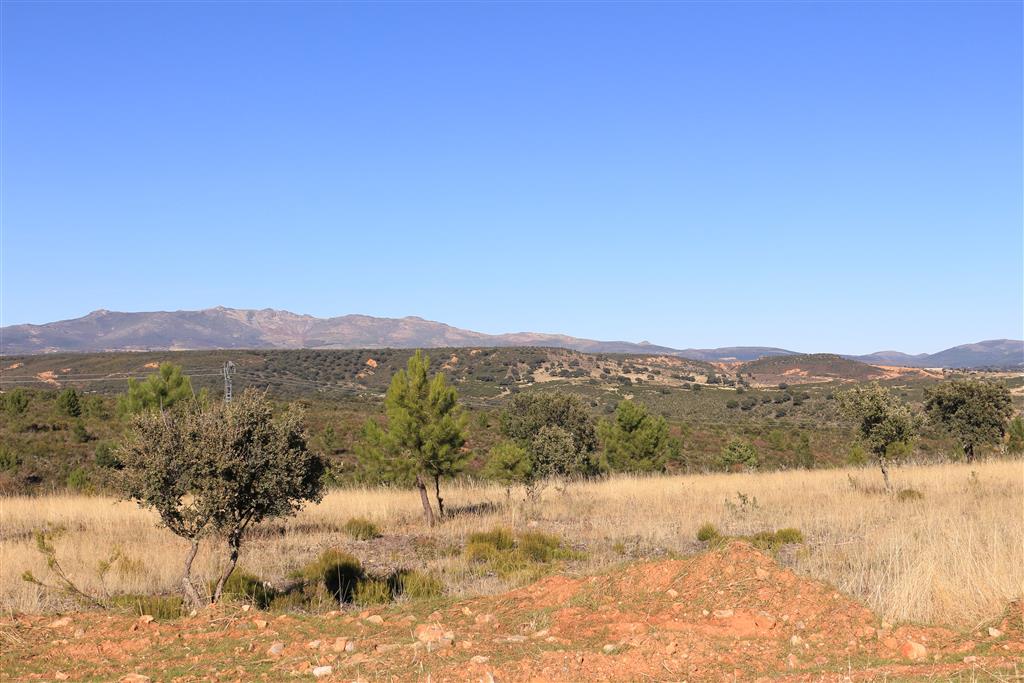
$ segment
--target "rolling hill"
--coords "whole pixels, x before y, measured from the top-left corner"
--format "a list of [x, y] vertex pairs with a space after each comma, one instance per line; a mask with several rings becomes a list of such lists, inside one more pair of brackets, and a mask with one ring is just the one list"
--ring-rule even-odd
[[[644, 342], [592, 340], [565, 335], [530, 332], [486, 334], [416, 317], [386, 318], [355, 314], [324, 318], [271, 309], [252, 310], [218, 307], [196, 311], [120, 312], [97, 310], [83, 317], [38, 325], [26, 324], [0, 327], [0, 355], [14, 355], [77, 352], [249, 349], [321, 349], [519, 347], [553, 347], [592, 353], [659, 354], [706, 362], [750, 362], [761, 358], [797, 356], [797, 351], [765, 346], [743, 346], [681, 350]], [[1024, 341], [1002, 339], [962, 345], [931, 354], [910, 355], [897, 351], [883, 351], [868, 355], [843, 357], [870, 364], [914, 367], [1005, 368], [1024, 367]]]

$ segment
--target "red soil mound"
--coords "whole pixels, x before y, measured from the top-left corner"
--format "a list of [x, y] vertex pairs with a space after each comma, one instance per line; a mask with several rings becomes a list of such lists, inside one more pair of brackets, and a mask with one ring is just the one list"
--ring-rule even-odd
[[9, 678], [54, 677], [57, 671], [72, 678], [115, 678], [136, 670], [157, 680], [280, 679], [317, 672], [323, 680], [414, 680], [451, 681], [742, 680], [779, 679], [811, 681], [950, 676], [975, 670], [990, 675], [1015, 666], [1024, 652], [1024, 615], [1018, 602], [993, 627], [961, 635], [945, 628], [884, 625], [866, 608], [823, 583], [798, 577], [744, 543], [732, 543], [693, 558], [632, 565], [619, 572], [579, 579], [555, 576], [503, 595], [463, 601], [428, 616], [414, 613], [415, 604], [357, 616], [340, 612], [318, 617], [265, 616], [226, 607], [190, 619], [165, 623], [142, 623], [98, 613], [75, 615], [56, 625], [43, 618], [26, 618], [0, 625], [5, 641], [16, 644], [1, 659]]

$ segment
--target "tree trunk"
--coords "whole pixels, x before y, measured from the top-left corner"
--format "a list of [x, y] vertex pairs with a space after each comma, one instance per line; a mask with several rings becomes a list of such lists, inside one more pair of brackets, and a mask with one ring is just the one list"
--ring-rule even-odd
[[888, 468], [888, 464], [884, 456], [879, 456], [879, 462], [884, 481], [886, 491], [891, 493], [892, 489], [891, 482], [889, 476]]
[[203, 602], [199, 594], [191, 580], [191, 570], [192, 564], [197, 554], [199, 546], [199, 541], [194, 539], [184, 565], [184, 569], [182, 577], [182, 587], [185, 600], [191, 608], [197, 610], [203, 607]]
[[975, 460], [974, 443], [965, 443], [964, 446], [964, 451], [967, 464], [968, 463], [973, 463]]
[[224, 586], [237, 565], [241, 538], [241, 534], [239, 530], [233, 530], [229, 535], [228, 541], [230, 549], [229, 563], [225, 570], [221, 575], [217, 582], [213, 598], [213, 603], [219, 603], [223, 593]]
[[416, 485], [419, 491], [421, 500], [424, 510], [424, 515], [429, 526], [433, 526], [435, 523], [435, 519], [432, 507], [430, 503], [429, 498], [425, 484], [421, 475], [417, 473], [416, 480]]
[[440, 477], [436, 475], [434, 476], [435, 490], [435, 495], [437, 500], [438, 508], [438, 518], [442, 521], [444, 517], [444, 513], [443, 500], [440, 494], [440, 484], [439, 486]]

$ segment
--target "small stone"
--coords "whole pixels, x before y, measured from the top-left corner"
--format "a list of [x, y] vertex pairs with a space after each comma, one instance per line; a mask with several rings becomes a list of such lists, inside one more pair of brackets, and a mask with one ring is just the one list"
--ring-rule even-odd
[[677, 650], [677, 645], [675, 642], [671, 642], [666, 646], [665, 651], [665, 655], [673, 655]]
[[139, 617], [138, 621], [142, 624], [148, 624], [154, 622], [154, 617], [148, 614], [144, 614]]
[[122, 676], [119, 680], [120, 683], [150, 683], [150, 677], [136, 673], [132, 673]]
[[342, 653], [340, 652], [345, 652], [347, 647], [349, 643], [348, 639], [343, 637], [336, 637], [330, 648], [335, 652]]
[[614, 644], [609, 643], [609, 644], [604, 645], [602, 649], [605, 654], [610, 654], [615, 651], [616, 647]]
[[729, 618], [733, 617], [734, 613], [733, 609], [723, 609], [721, 610], [714, 610], [713, 615], [716, 618], [722, 619]]
[[899, 651], [902, 657], [915, 661], [925, 659], [927, 656], [927, 650], [924, 645], [908, 640], [901, 645]]
[[704, 609], [706, 610], [702, 610], [702, 615], [706, 617], [710, 614], [708, 610]]
[[54, 621], [48, 624], [48, 628], [61, 628], [70, 625], [72, 622], [72, 618], [65, 616]]
[[491, 622], [494, 618], [493, 614], [488, 613], [486, 614], [480, 614], [475, 617], [474, 622], [477, 624], [482, 624]]
[[1002, 636], [1003, 632], [997, 628], [993, 627], [988, 627], [988, 635], [992, 638], [998, 638]]
[[84, 629], [80, 628], [76, 628], [74, 632], [74, 638], [79, 639], [84, 637], [85, 633]]
[[521, 643], [526, 641], [527, 637], [523, 635], [512, 635], [504, 638], [503, 642], [510, 643]]
[[267, 620], [260, 619], [256, 619], [252, 621], [256, 628], [261, 630], [267, 628], [268, 624]]
[[470, 659], [470, 662], [474, 664], [484, 664], [489, 661], [489, 657], [481, 655], [476, 655]]
[[795, 647], [799, 647], [803, 642], [803, 639], [799, 635], [795, 634], [790, 638], [790, 644]]
[[251, 606], [247, 604], [241, 607], [241, 609], [243, 612], [247, 612], [250, 610]]
[[275, 642], [268, 648], [267, 653], [268, 656], [275, 657], [281, 656], [283, 652], [284, 648], [284, 642]]
[[677, 598], [679, 594], [677, 590], [673, 589], [669, 589], [666, 593], [669, 597], [673, 599]]
[[56, 671], [53, 677], [57, 680], [67, 680], [70, 678], [69, 674], [65, 673], [61, 671]]
[[755, 568], [755, 574], [758, 579], [765, 579], [769, 577], [769, 572], [759, 567]]
[[965, 656], [962, 661], [966, 664], [970, 664], [976, 662], [978, 658], [977, 657], [972, 655], [973, 656]]
[[789, 654], [786, 660], [787, 666], [791, 669], [796, 668], [798, 661], [794, 654]]
[[317, 639], [310, 642], [306, 644], [308, 649], [319, 649], [322, 644], [321, 640]]
[[763, 612], [754, 616], [754, 622], [757, 627], [762, 629], [769, 630], [773, 628], [776, 624], [775, 618]]
[[383, 653], [393, 651], [403, 647], [399, 644], [392, 643], [388, 644], [382, 643], [378, 644], [374, 647], [375, 652]]
[[329, 665], [324, 665], [312, 668], [312, 673], [315, 678], [320, 678], [324, 677], [329, 676], [333, 673], [333, 667]]
[[428, 624], [424, 623], [416, 626], [414, 630], [414, 635], [419, 642], [426, 643], [433, 643], [438, 642], [445, 638], [446, 634], [444, 628], [437, 624]]
[[549, 629], [543, 629], [532, 634], [532, 638], [536, 639], [545, 638], [549, 633]]
[[463, 607], [461, 611], [466, 616], [472, 616], [472, 613], [473, 614], [471, 609], [467, 607]]
[[371, 615], [365, 618], [365, 620], [368, 623], [376, 625], [383, 625], [384, 621], [383, 617], [379, 615]]

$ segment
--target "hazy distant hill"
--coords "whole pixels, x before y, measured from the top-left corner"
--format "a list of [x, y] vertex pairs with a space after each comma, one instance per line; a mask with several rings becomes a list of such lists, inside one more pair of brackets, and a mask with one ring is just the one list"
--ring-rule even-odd
[[[416, 317], [386, 318], [358, 315], [323, 318], [270, 309], [250, 310], [219, 307], [200, 311], [140, 312], [95, 311], [81, 318], [38, 325], [16, 325], [0, 328], [0, 352], [7, 355], [70, 352], [240, 349], [314, 349], [486, 347], [557, 347], [592, 353], [666, 354], [707, 362], [746, 362], [765, 357], [795, 356], [798, 352], [772, 347], [731, 347], [679, 350], [646, 342], [600, 341], [555, 334], [526, 332], [490, 335]], [[1024, 340], [993, 340], [955, 347], [933, 354], [910, 355], [890, 350], [864, 356], [844, 356], [865, 363], [919, 367], [1024, 367]]]

